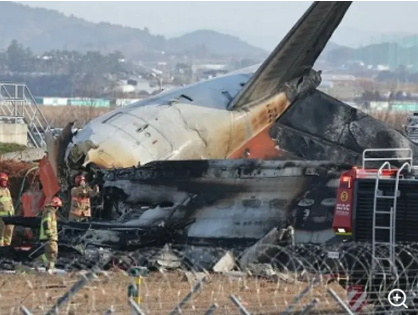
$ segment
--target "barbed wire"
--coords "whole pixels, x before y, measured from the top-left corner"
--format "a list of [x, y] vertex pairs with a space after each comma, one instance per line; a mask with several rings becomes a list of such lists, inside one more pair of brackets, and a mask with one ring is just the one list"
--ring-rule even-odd
[[[237, 314], [241, 306], [240, 314], [387, 314], [390, 310], [405, 311], [398, 314], [416, 314], [418, 310], [416, 295], [418, 288], [418, 244], [398, 244], [395, 249], [395, 257], [393, 261], [386, 263], [376, 259], [374, 272], [371, 245], [351, 242], [327, 247], [311, 244], [282, 247], [275, 245], [258, 245], [243, 251], [232, 249], [186, 246], [166, 246], [162, 248], [149, 248], [127, 253], [97, 249], [82, 257], [66, 257], [64, 253], [58, 260], [56, 272], [53, 276], [33, 267], [30, 261], [22, 263], [4, 258], [0, 259], [1, 276], [0, 281], [0, 314], [54, 314], [53, 305], [61, 301], [57, 308], [61, 314], [144, 314]], [[404, 306], [394, 307], [388, 302], [388, 295], [394, 288], [405, 291], [407, 310]], [[387, 249], [382, 246], [376, 250], [380, 257], [389, 256]], [[67, 301], [61, 297], [74, 286], [72, 294], [67, 293]], [[129, 302], [130, 297], [132, 305], [140, 309], [135, 312]]]

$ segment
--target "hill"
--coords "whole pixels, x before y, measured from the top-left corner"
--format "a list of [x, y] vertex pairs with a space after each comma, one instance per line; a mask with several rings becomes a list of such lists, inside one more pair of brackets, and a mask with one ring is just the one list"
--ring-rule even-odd
[[82, 52], [90, 50], [99, 50], [104, 53], [112, 52], [116, 50], [122, 51], [127, 57], [142, 57], [154, 54], [161, 56], [161, 51], [173, 54], [197, 54], [235, 54], [239, 55], [260, 54], [263, 50], [252, 46], [235, 37], [210, 31], [199, 31], [184, 35], [179, 38], [167, 39], [163, 36], [151, 34], [147, 28], [140, 29], [105, 23], [95, 23], [73, 16], [67, 16], [56, 11], [40, 8], [35, 8], [12, 2], [2, 1], [0, 5], [0, 10], [3, 14], [0, 20], [0, 36], [2, 40], [0, 44], [0, 49], [5, 49], [14, 38], [37, 53], [55, 49], [75, 50]]
[[188, 46], [194, 46], [205, 45], [209, 51], [215, 52], [222, 55], [230, 55], [241, 54], [250, 55], [267, 54], [267, 51], [260, 48], [255, 47], [243, 41], [237, 37], [225, 34], [210, 30], [196, 30], [198, 31], [191, 32], [177, 38], [175, 39], [181, 42]]
[[368, 65], [388, 65], [394, 69], [400, 65], [409, 65], [414, 68], [418, 68], [418, 61], [415, 59], [418, 54], [418, 46], [417, 44], [407, 47], [402, 46], [396, 43], [382, 43], [380, 44], [374, 44], [355, 49], [347, 47], [341, 46], [329, 51], [326, 57], [328, 61], [335, 65], [340, 65], [353, 60], [361, 61]]

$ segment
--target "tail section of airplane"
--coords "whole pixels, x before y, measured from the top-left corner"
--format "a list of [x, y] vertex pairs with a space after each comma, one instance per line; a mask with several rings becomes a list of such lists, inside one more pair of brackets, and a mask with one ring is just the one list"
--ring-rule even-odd
[[275, 121], [284, 114], [295, 100], [301, 99], [314, 92], [321, 82], [320, 72], [313, 71], [312, 67], [333, 33], [338, 26], [352, 2], [321, 2], [314, 2], [266, 60], [258, 69], [237, 95], [228, 105], [228, 109], [238, 111], [245, 110], [249, 118], [249, 124], [251, 137], [241, 144], [228, 154], [228, 158], [254, 158], [263, 159], [296, 158], [296, 156], [277, 148], [276, 144], [272, 139], [269, 132]]
[[[306, 77], [314, 78], [313, 83], [319, 85], [318, 77], [310, 72], [315, 62], [325, 47], [330, 38], [340, 23], [352, 2], [350, 1], [315, 1], [288, 33], [235, 98], [230, 103], [228, 109], [238, 109], [255, 105], [281, 92], [285, 91], [292, 85], [298, 90]], [[294, 84], [289, 84], [292, 80]]]
[[418, 146], [407, 138], [404, 134], [379, 120], [328, 95], [319, 91], [315, 91], [303, 99], [297, 100], [277, 121], [270, 130], [269, 134], [279, 148], [291, 152], [305, 160], [320, 160], [325, 159], [339, 162], [343, 161], [347, 163], [360, 164], [362, 160], [362, 154], [365, 149], [372, 148], [409, 148], [413, 151], [414, 156], [418, 156]]

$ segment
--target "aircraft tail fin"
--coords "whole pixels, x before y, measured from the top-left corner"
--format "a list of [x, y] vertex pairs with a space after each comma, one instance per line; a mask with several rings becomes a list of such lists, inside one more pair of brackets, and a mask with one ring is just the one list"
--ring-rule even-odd
[[333, 33], [338, 26], [352, 2], [346, 1], [315, 1], [308, 9], [260, 67], [244, 87], [231, 102], [228, 107], [230, 109], [236, 109], [249, 106], [264, 99], [268, 98], [280, 92], [284, 87], [285, 83], [302, 76], [308, 70], [312, 68], [316, 60], [325, 47]]

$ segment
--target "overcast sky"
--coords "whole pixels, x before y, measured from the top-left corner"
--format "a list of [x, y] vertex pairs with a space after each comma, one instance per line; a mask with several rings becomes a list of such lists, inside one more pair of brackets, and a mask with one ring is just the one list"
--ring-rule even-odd
[[[31, 1], [18, 1], [31, 6], [42, 7], [57, 10], [68, 15], [72, 14], [90, 21], [97, 22], [104, 21], [112, 23], [141, 28], [148, 27], [153, 34], [160, 34], [168, 36], [175, 36], [198, 29], [210, 29], [227, 33], [238, 36], [242, 39], [266, 49], [270, 49], [274, 47], [312, 2], [298, 2], [294, 1], [274, 2], [202, 2], [161, 2], [157, 1], [141, 2], [126, 2], [122, 1], [106, 2], [75, 2], [57, 1], [53, 2]], [[381, 33], [408, 33], [418, 31], [418, 21], [416, 17], [418, 10], [418, 2], [410, 2], [395, 1], [391, 2], [354, 2], [348, 12], [332, 40], [340, 44], [354, 44]]]

